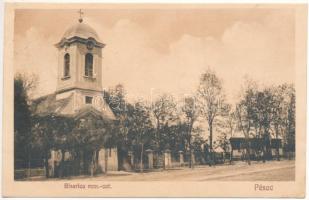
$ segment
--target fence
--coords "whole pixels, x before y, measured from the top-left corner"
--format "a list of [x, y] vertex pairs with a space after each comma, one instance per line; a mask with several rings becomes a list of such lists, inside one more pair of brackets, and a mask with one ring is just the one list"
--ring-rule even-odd
[[31, 168], [29, 169], [20, 169], [14, 170], [14, 179], [16, 180], [23, 179], [36, 176], [45, 176], [46, 172], [45, 173], [45, 168]]
[[14, 180], [27, 178], [35, 176], [45, 176], [45, 161], [41, 159], [31, 159], [30, 161], [20, 160], [21, 159], [16, 159], [14, 162]]
[[34, 168], [44, 168], [45, 165], [45, 161], [42, 159], [31, 159], [30, 161], [18, 159], [15, 159], [14, 162], [14, 168], [17, 169]]

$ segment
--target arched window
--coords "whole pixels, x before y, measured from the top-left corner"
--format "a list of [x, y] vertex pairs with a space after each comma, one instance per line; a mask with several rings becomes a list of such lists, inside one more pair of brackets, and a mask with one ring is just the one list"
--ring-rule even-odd
[[93, 55], [89, 53], [87, 53], [85, 57], [85, 76], [90, 77], [94, 76], [93, 75]]
[[70, 75], [70, 56], [67, 52], [64, 57], [64, 77], [69, 77]]

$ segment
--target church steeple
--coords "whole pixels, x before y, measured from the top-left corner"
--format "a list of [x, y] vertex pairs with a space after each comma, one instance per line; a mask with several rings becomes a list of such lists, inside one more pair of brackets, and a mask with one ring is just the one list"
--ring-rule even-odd
[[79, 16], [78, 22], [67, 30], [65, 32], [59, 43], [55, 45], [58, 50], [58, 76], [56, 93], [57, 93], [56, 99], [61, 99], [73, 95], [75, 102], [73, 106], [75, 110], [81, 109], [83, 105], [85, 106], [94, 105], [99, 108], [104, 101], [102, 95], [102, 50], [105, 45], [100, 42], [100, 38], [95, 30], [83, 22], [83, 13], [81, 9], [78, 12]]
[[100, 42], [98, 35], [94, 29], [82, 22], [78, 22], [67, 30], [62, 37], [59, 43], [55, 44], [58, 51], [58, 75], [56, 92], [53, 94], [43, 98], [38, 103], [36, 112], [42, 114], [51, 113], [57, 115], [63, 115], [67, 117], [75, 117], [76, 119], [89, 115], [110, 120], [114, 120], [115, 116], [103, 98], [102, 81], [102, 51], [104, 44]]

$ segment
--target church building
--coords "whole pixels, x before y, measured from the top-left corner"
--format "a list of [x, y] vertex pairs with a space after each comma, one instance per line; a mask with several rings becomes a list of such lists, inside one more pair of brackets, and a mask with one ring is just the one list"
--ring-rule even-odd
[[[102, 72], [102, 51], [105, 45], [101, 41], [95, 30], [83, 22], [83, 19], [80, 17], [78, 22], [67, 30], [65, 32], [60, 41], [55, 45], [58, 51], [58, 66], [57, 87], [55, 93], [40, 98], [35, 101], [35, 114], [40, 115], [53, 114], [61, 116], [67, 116], [79, 120], [85, 117], [91, 117], [94, 121], [98, 118], [111, 121], [115, 121], [115, 116], [109, 106], [104, 100], [102, 84], [102, 76], [104, 76], [104, 72]], [[98, 163], [104, 173], [106, 167], [110, 170], [118, 170], [118, 163], [117, 148], [109, 148], [107, 149], [100, 149], [98, 157]], [[53, 172], [54, 166], [53, 165], [62, 158], [61, 151], [56, 150], [52, 150], [49, 163]], [[103, 163], [106, 161], [105, 153], [108, 153], [108, 160], [107, 164]]]

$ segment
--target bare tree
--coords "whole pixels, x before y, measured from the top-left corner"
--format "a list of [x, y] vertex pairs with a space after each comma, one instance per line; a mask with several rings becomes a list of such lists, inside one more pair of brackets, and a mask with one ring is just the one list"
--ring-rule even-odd
[[229, 158], [231, 162], [232, 160], [232, 156], [231, 145], [229, 139], [229, 138], [233, 137], [234, 132], [236, 131], [237, 125], [236, 121], [235, 112], [231, 110], [231, 106], [229, 104], [226, 108], [226, 114], [219, 120], [218, 121], [217, 126], [217, 130], [220, 134], [218, 140], [219, 146], [224, 150], [225, 154], [225, 155], [229, 155]]
[[143, 160], [144, 148], [145, 138], [144, 140], [145, 134], [149, 133], [150, 130], [152, 126], [149, 115], [150, 115], [149, 112], [150, 111], [148, 107], [144, 105], [140, 102], [135, 105], [136, 115], [137, 120], [136, 121], [136, 127], [138, 131], [139, 129], [140, 135], [141, 153], [140, 164], [141, 162], [141, 172], [143, 172]]
[[[225, 97], [223, 93], [222, 85], [221, 81], [213, 71], [208, 70], [208, 71], [201, 76], [198, 91], [198, 97], [201, 111], [202, 115], [206, 118], [208, 124], [209, 130], [209, 146], [211, 153], [212, 155], [213, 153], [213, 127], [214, 123], [218, 116], [221, 116], [223, 111], [226, 109]], [[213, 155], [210, 156], [213, 157]]]
[[246, 151], [245, 153], [247, 161], [249, 165], [251, 164], [250, 157], [250, 147], [249, 143], [250, 133], [252, 130], [254, 126], [254, 115], [256, 114], [254, 106], [255, 102], [255, 95], [257, 88], [257, 87], [256, 83], [248, 81], [245, 87], [242, 95], [240, 101], [236, 104], [235, 115], [237, 122], [237, 126], [240, 131], [244, 134], [245, 138], [245, 147]]
[[193, 167], [192, 158], [192, 143], [191, 145], [192, 140], [192, 136], [193, 126], [199, 116], [199, 110], [197, 107], [196, 102], [196, 98], [194, 97], [189, 97], [185, 98], [184, 106], [182, 107], [182, 111], [184, 112], [186, 119], [187, 131], [186, 140], [187, 140], [190, 153], [189, 167], [191, 168]]
[[278, 101], [276, 107], [275, 111], [274, 115], [273, 124], [275, 130], [276, 138], [280, 136], [282, 136], [283, 141], [285, 149], [288, 152], [294, 152], [295, 150], [295, 89], [293, 84], [284, 84], [279, 86], [278, 86], [275, 91], [276, 91], [275, 95], [276, 99], [280, 100], [280, 105]]
[[[272, 88], [273, 97], [273, 101], [274, 101], [272, 106], [273, 108], [272, 122], [271, 123], [274, 130], [276, 140], [277, 139], [279, 139], [280, 134], [282, 137], [282, 133], [280, 132], [280, 128], [283, 126], [284, 122], [285, 115], [284, 114], [284, 94], [286, 86], [284, 85], [280, 85], [280, 86]], [[276, 152], [278, 162], [280, 159], [279, 148], [279, 144], [277, 144]]]

